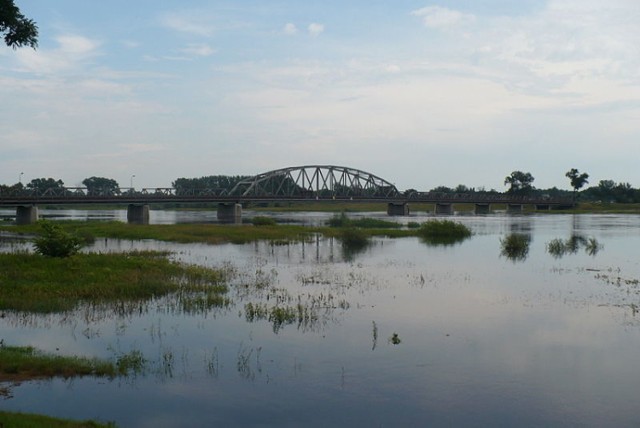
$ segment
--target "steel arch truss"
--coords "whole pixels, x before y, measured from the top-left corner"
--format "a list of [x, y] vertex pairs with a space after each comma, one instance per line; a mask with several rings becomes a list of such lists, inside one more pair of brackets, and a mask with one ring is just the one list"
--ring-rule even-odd
[[265, 172], [240, 182], [228, 193], [238, 196], [271, 197], [326, 198], [384, 198], [395, 197], [399, 195], [397, 188], [391, 183], [368, 172], [346, 167], [326, 165], [309, 165], [305, 166], [291, 167]]

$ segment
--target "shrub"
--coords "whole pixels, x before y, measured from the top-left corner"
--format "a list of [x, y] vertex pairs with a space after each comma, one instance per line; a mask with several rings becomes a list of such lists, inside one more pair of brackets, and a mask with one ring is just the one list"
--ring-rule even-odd
[[419, 234], [424, 237], [431, 237], [433, 238], [438, 237], [461, 238], [465, 238], [471, 236], [471, 230], [465, 225], [449, 220], [433, 220], [423, 223], [420, 227]]
[[42, 219], [39, 223], [42, 229], [41, 235], [35, 239], [34, 243], [36, 252], [42, 255], [52, 257], [69, 257], [77, 253], [83, 247], [83, 240], [74, 234], [69, 233], [63, 230], [61, 226]]
[[272, 218], [264, 216], [257, 216], [252, 218], [252, 224], [255, 226], [271, 226], [276, 225], [276, 221]]

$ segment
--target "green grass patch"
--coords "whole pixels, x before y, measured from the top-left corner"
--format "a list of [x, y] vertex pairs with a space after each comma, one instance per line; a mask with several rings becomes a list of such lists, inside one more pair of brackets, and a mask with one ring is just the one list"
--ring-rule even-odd
[[[260, 240], [280, 240], [299, 241], [306, 240], [313, 233], [312, 229], [297, 225], [262, 225], [258, 227], [251, 225], [188, 224], [160, 225], [139, 225], [120, 222], [99, 222], [95, 221], [83, 222], [62, 221], [56, 223], [66, 231], [82, 236], [87, 236], [134, 240], [152, 239], [161, 241], [187, 243], [196, 242], [218, 244], [227, 242], [238, 243], [245, 243]], [[8, 226], [0, 227], [1, 230], [25, 234], [38, 234], [40, 229], [38, 225], [26, 225], [22, 226]]]
[[6, 310], [45, 313], [53, 313], [71, 311], [83, 303], [102, 305], [126, 302], [139, 302], [173, 293], [180, 293], [191, 299], [194, 293], [206, 294], [208, 301], [227, 292], [224, 275], [222, 271], [181, 264], [167, 260], [165, 253], [155, 252], [133, 252], [121, 254], [80, 254], [67, 258], [53, 258], [25, 253], [0, 254], [0, 310]]
[[105, 424], [93, 421], [76, 421], [61, 419], [40, 415], [15, 412], [10, 412], [0, 411], [0, 426], [4, 427], [19, 428], [114, 428], [116, 425], [112, 423]]
[[435, 245], [452, 245], [461, 242], [472, 235], [471, 231], [466, 225], [449, 220], [431, 220], [424, 223], [417, 229], [415, 229], [416, 233], [422, 238], [425, 243]]
[[402, 227], [402, 225], [395, 222], [378, 219], [364, 217], [364, 218], [353, 219], [349, 218], [344, 212], [339, 215], [337, 215], [330, 219], [327, 223], [330, 227], [357, 228], [389, 228], [393, 229]]
[[73, 357], [54, 355], [45, 353], [28, 346], [23, 347], [3, 346], [0, 349], [0, 381], [18, 381], [59, 377], [66, 378], [85, 376], [107, 377], [112, 378], [119, 376], [124, 376], [135, 373], [139, 373], [144, 369], [145, 361], [139, 352], [134, 352], [120, 357], [115, 361], [104, 360], [93, 358]]
[[255, 216], [251, 221], [251, 223], [255, 226], [275, 226], [276, 222], [273, 218], [264, 216]]

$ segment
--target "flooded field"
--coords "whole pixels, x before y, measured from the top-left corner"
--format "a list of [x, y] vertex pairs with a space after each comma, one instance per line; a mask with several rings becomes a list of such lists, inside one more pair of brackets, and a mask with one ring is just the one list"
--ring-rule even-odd
[[[149, 362], [148, 370], [134, 377], [110, 381], [92, 378], [25, 383], [11, 387], [10, 397], [1, 400], [1, 408], [68, 418], [113, 421], [121, 427], [298, 426], [633, 426], [640, 425], [636, 394], [640, 379], [637, 362], [640, 351], [640, 260], [637, 250], [640, 239], [640, 216], [632, 215], [452, 216], [472, 229], [474, 236], [454, 245], [432, 245], [415, 238], [376, 238], [365, 248], [349, 252], [339, 241], [318, 236], [309, 242], [281, 245], [263, 242], [241, 245], [170, 244], [151, 241], [98, 240], [89, 251], [169, 250], [175, 260], [227, 270], [232, 304], [209, 308], [186, 308], [167, 297], [117, 311], [86, 307], [66, 315], [0, 314], [0, 338], [10, 345], [30, 345], [56, 354], [106, 357], [139, 350]], [[156, 223], [188, 221], [189, 214], [210, 222], [216, 213], [153, 213]], [[321, 222], [331, 214], [286, 214], [278, 214], [280, 220], [307, 223]], [[1, 252], [29, 248], [28, 244], [6, 239], [0, 241]], [[514, 252], [505, 247], [510, 235], [522, 237], [524, 247]], [[428, 217], [412, 216], [397, 221], [426, 221]], [[104, 212], [103, 218], [119, 218], [120, 212]]]

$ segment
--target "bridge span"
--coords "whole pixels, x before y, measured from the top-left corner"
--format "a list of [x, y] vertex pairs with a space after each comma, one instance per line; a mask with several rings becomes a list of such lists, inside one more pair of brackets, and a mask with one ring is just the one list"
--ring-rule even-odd
[[16, 207], [16, 223], [23, 224], [35, 222], [38, 217], [38, 205], [59, 205], [123, 204], [128, 206], [127, 219], [134, 223], [149, 223], [149, 204], [184, 203], [218, 203], [218, 218], [222, 221], [240, 222], [243, 205], [259, 203], [288, 202], [310, 202], [327, 203], [348, 202], [387, 203], [388, 215], [409, 215], [411, 203], [434, 203], [436, 214], [453, 214], [454, 204], [475, 204], [475, 213], [484, 214], [491, 212], [491, 205], [502, 204], [515, 213], [521, 211], [524, 205], [531, 205], [539, 209], [572, 206], [572, 200], [502, 194], [475, 193], [401, 192], [390, 182], [370, 173], [352, 168], [329, 165], [307, 165], [298, 167], [290, 167], [267, 172], [239, 181], [232, 189], [212, 188], [145, 188], [138, 190], [131, 188], [114, 188], [104, 189], [73, 187], [62, 187], [43, 189], [30, 189], [18, 188], [0, 189], [0, 207]]

